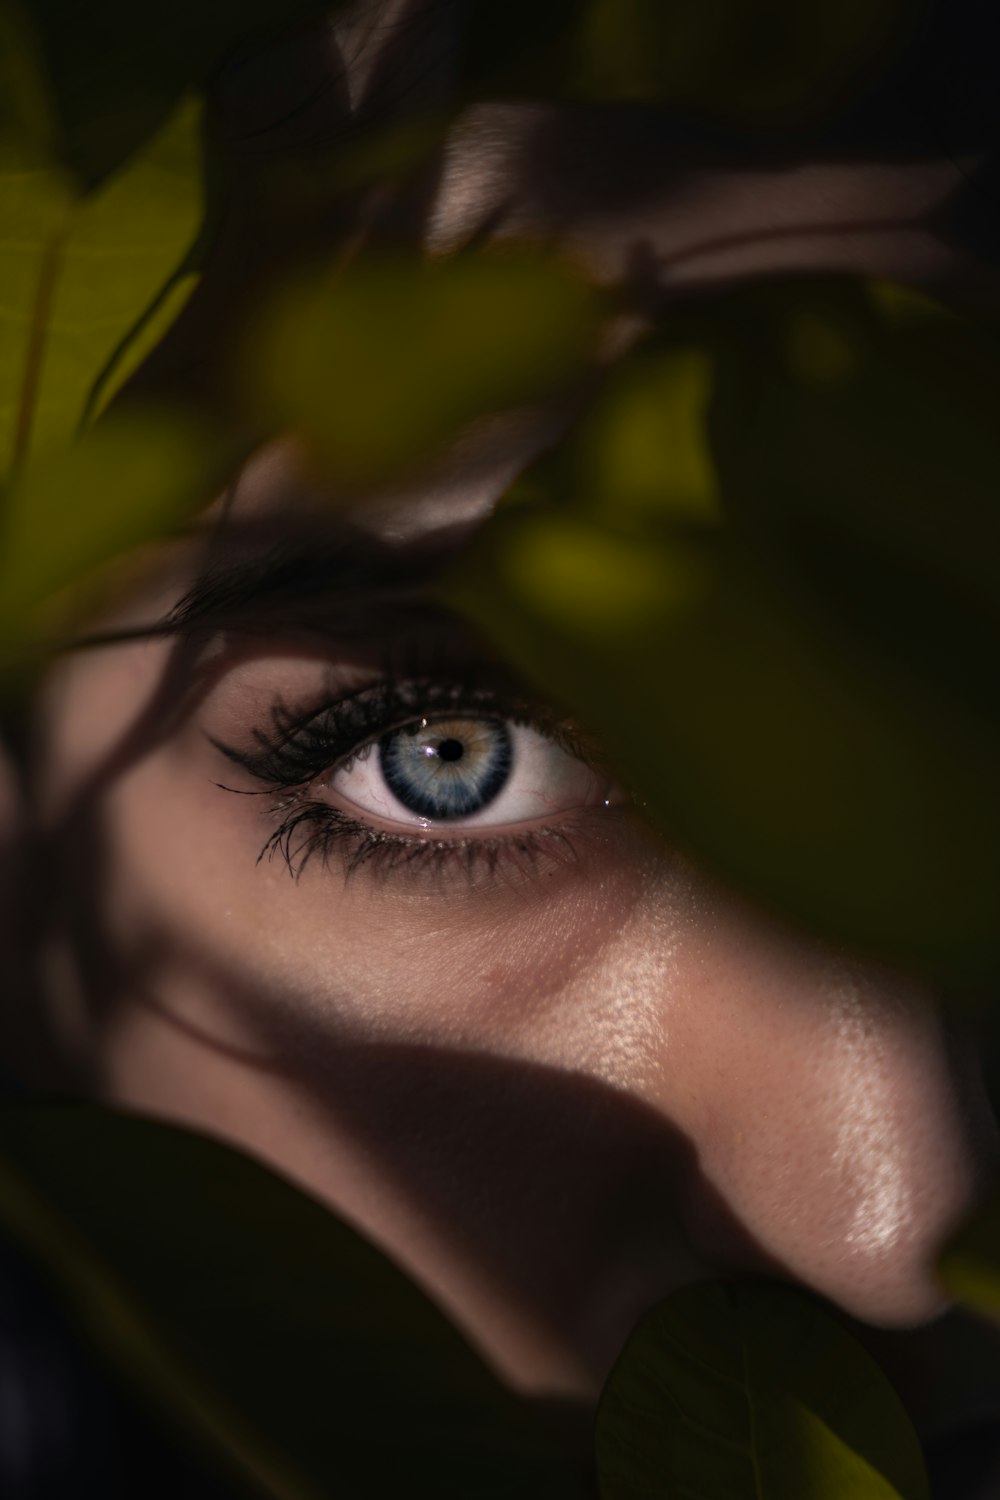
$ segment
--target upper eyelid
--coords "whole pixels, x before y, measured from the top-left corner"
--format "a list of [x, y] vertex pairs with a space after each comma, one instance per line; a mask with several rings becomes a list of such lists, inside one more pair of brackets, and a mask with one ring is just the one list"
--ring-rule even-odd
[[[433, 611], [407, 612], [406, 630], [388, 629], [354, 645], [340, 637], [314, 659], [321, 678], [308, 693], [298, 691], [293, 702], [278, 688], [270, 694], [270, 703], [256, 724], [223, 739], [204, 730], [205, 738], [223, 755], [246, 768], [290, 742], [317, 719], [396, 684], [410, 685], [416, 693], [425, 687], [451, 686], [457, 702], [496, 705], [498, 712], [513, 713], [523, 708], [528, 722], [541, 723], [554, 716], [495, 655], [489, 645], [450, 612], [437, 607]], [[244, 642], [238, 637], [213, 656], [215, 679], [225, 679], [234, 667], [263, 668], [274, 653], [281, 655], [285, 638], [269, 634], [266, 648], [243, 658]], [[414, 713], [421, 706], [414, 700]]]
[[[208, 736], [219, 751], [261, 781], [283, 787], [307, 784], [317, 773], [320, 759], [324, 770], [335, 770], [383, 735], [425, 714], [429, 717], [450, 713], [499, 718], [532, 726], [556, 740], [568, 752], [591, 763], [600, 763], [600, 755], [577, 726], [549, 706], [532, 699], [508, 683], [486, 688], [439, 677], [396, 681], [383, 677], [330, 698], [289, 720], [279, 721], [285, 711], [279, 701], [271, 707], [276, 720], [276, 732], [270, 739], [259, 729], [255, 730], [257, 750], [241, 750]], [[314, 762], [301, 766], [302, 775], [295, 781], [287, 774], [295, 745], [301, 744], [310, 727], [367, 702], [377, 705], [381, 693], [384, 712], [377, 720], [373, 711], [367, 726], [356, 725], [343, 731], [343, 741], [326, 756], [317, 754]], [[440, 694], [449, 694], [449, 701], [428, 702]], [[399, 695], [392, 704], [393, 690]], [[410, 701], [402, 699], [404, 689]]]
[[[451, 702], [432, 705], [429, 711], [432, 715], [463, 711], [471, 715], [478, 710], [487, 713], [492, 710], [504, 709], [503, 717], [517, 718], [522, 705], [510, 694], [500, 689], [469, 688], [461, 683], [444, 678], [418, 678], [395, 680], [384, 676], [356, 688], [327, 699], [290, 722], [275, 747], [289, 742], [308, 729], [310, 725], [328, 716], [343, 712], [353, 705], [360, 705], [391, 688], [398, 691], [403, 688], [413, 691], [414, 701], [408, 704], [398, 701], [402, 716], [395, 727], [389, 720], [372, 734], [388, 732], [416, 717], [422, 708], [420, 694], [426, 692], [432, 696], [443, 688], [453, 695]], [[535, 722], [538, 715], [525, 713], [525, 721]]]

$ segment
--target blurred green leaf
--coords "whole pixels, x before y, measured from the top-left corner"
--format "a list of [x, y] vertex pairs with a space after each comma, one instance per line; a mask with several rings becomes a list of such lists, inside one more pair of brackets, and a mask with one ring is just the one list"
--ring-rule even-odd
[[1000, 374], [988, 338], [982, 348], [949, 316], [901, 316], [851, 287], [802, 280], [747, 289], [675, 315], [664, 334], [624, 362], [566, 443], [528, 471], [445, 590], [531, 678], [582, 716], [607, 748], [612, 763], [659, 829], [744, 890], [835, 940], [964, 984], [995, 973], [1000, 953], [1000, 806], [994, 792], [1000, 733], [992, 687], [1000, 558], [996, 502], [1000, 439], [990, 404]]
[[556, 1454], [538, 1420], [496, 1380], [429, 1300], [379, 1252], [314, 1201], [245, 1156], [187, 1131], [87, 1106], [33, 1104], [0, 1108], [0, 1222], [46, 1266], [94, 1340], [166, 1410], [279, 1500], [426, 1495], [457, 1500], [554, 1500], [587, 1495], [586, 1485]]
[[21, 137], [27, 153], [49, 158], [54, 154], [58, 127], [44, 72], [38, 41], [18, 0], [0, 0], [0, 135], [15, 133]]
[[712, 525], [722, 519], [720, 489], [705, 420], [715, 378], [712, 351], [703, 347], [655, 347], [638, 349], [609, 379], [600, 400], [579, 432], [574, 451], [572, 484], [575, 505], [610, 522], [620, 532], [650, 524]]
[[938, 1277], [948, 1294], [1000, 1324], [1000, 1195], [996, 1195], [985, 1203], [951, 1241], [939, 1260]]
[[544, 398], [568, 384], [592, 352], [596, 326], [596, 297], [580, 276], [561, 264], [510, 253], [466, 256], [429, 264], [414, 259], [366, 260], [344, 269], [335, 266], [294, 284], [278, 297], [248, 341], [241, 378], [253, 409], [274, 429], [292, 429], [302, 433], [311, 454], [340, 488], [376, 483], [430, 458], [441, 445], [479, 417]]
[[[105, 402], [163, 326], [164, 307], [172, 319], [180, 308], [178, 294], [167, 295], [200, 226], [203, 204], [199, 106], [187, 100], [145, 150], [90, 198], [79, 198], [64, 172], [35, 154], [22, 137], [9, 133], [0, 140], [0, 215], [9, 228], [0, 248], [0, 475], [27, 461], [33, 452], [51, 452], [67, 442], [77, 429], [94, 394]], [[183, 298], [194, 284], [188, 278], [179, 289]]]
[[124, 403], [87, 431], [76, 445], [28, 466], [2, 495], [3, 534], [0, 538], [0, 639], [26, 644], [49, 633], [45, 628], [47, 602], [52, 594], [80, 581], [87, 573], [129, 548], [162, 535], [187, 520], [196, 507], [210, 500], [241, 454], [235, 442], [180, 406]]
[[[907, 573], [920, 591], [906, 618], [906, 630], [920, 633], [920, 652], [932, 647], [920, 628], [921, 617], [942, 628], [945, 612], [930, 590], [949, 590], [949, 608], [970, 612], [969, 643], [1000, 622], [1000, 509], [996, 502], [1000, 452], [995, 393], [1000, 382], [1000, 330], [985, 319], [973, 320], [902, 288], [837, 279], [805, 279], [742, 290], [720, 308], [710, 439], [731, 511], [762, 531], [812, 583], [824, 553], [862, 550], [882, 564], [882, 582], [894, 589]], [[880, 634], [891, 624], [891, 609], [883, 605]]]
[[628, 1342], [605, 1388], [598, 1414], [596, 1444], [602, 1500], [642, 1500], [654, 1496], [728, 1500], [925, 1500], [929, 1493], [919, 1443], [893, 1389], [868, 1354], [813, 1298], [782, 1285], [705, 1283], [676, 1292], [643, 1320]]
[[670, 0], [577, 0], [548, 7], [539, 32], [529, 6], [480, 0], [469, 25], [468, 68], [484, 89], [592, 101], [665, 105], [723, 125], [780, 129], [808, 124], [858, 95], [916, 33], [928, 10], [924, 0]]

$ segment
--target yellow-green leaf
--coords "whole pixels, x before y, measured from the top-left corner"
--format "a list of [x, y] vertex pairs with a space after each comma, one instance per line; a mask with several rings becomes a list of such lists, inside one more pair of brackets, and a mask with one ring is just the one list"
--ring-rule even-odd
[[52, 594], [81, 580], [89, 571], [129, 548], [163, 534], [187, 519], [198, 504], [207, 503], [239, 455], [231, 440], [208, 427], [194, 414], [179, 406], [124, 404], [85, 433], [76, 445], [39, 460], [23, 472], [2, 496], [3, 533], [0, 537], [0, 635], [11, 641], [29, 641], [37, 635], [43, 615], [38, 612]]
[[102, 399], [134, 361], [119, 366], [115, 356], [127, 354], [128, 346], [182, 262], [198, 231], [203, 207], [199, 106], [188, 100], [147, 148], [89, 198], [77, 197], [61, 170], [30, 155], [21, 137], [8, 136], [0, 145], [0, 217], [5, 225], [0, 250], [0, 474], [26, 462], [34, 452], [50, 452], [69, 441], [83, 419], [91, 392], [103, 374]]
[[296, 284], [279, 296], [250, 338], [240, 374], [253, 408], [271, 427], [297, 429], [334, 484], [345, 487], [378, 482], [429, 458], [444, 442], [479, 417], [541, 399], [570, 381], [593, 348], [596, 300], [584, 281], [567, 267], [536, 258], [511, 255], [470, 255], [428, 265], [416, 259], [365, 260], [343, 271], [336, 265]]
[[1000, 1196], [994, 1196], [981, 1207], [950, 1243], [939, 1261], [938, 1270], [939, 1279], [949, 1294], [1000, 1324]]

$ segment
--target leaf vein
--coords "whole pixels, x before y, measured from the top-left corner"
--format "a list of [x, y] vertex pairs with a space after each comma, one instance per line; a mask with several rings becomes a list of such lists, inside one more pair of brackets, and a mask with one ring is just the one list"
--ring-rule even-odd
[[714, 1368], [691, 1351], [685, 1344], [660, 1328], [657, 1332], [657, 1339], [663, 1342], [697, 1368], [710, 1377], [745, 1393], [745, 1388], [739, 1379]]
[[[752, 1455], [749, 1445], [725, 1434], [714, 1430], [690, 1414], [675, 1393], [664, 1386], [663, 1392], [674, 1407], [683, 1423], [711, 1443], [727, 1448], [744, 1456]], [[643, 1414], [655, 1419], [657, 1412], [649, 1411]]]

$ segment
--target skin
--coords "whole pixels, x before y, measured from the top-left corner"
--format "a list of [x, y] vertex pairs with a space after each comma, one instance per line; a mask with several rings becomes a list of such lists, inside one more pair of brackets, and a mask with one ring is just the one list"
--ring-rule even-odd
[[[908, 1329], [942, 1312], [931, 1264], [943, 1239], [993, 1181], [997, 1131], [968, 1046], [916, 981], [882, 971], [785, 928], [654, 838], [624, 801], [559, 810], [573, 854], [484, 873], [357, 870], [313, 860], [296, 882], [280, 860], [256, 862], [273, 823], [266, 798], [232, 795], [255, 786], [211, 741], [250, 747], [277, 697], [296, 704], [372, 673], [365, 647], [270, 620], [249, 635], [213, 636], [182, 658], [176, 640], [153, 639], [67, 656], [52, 668], [33, 709], [26, 845], [44, 850], [48, 916], [34, 956], [41, 1032], [12, 1036], [26, 1072], [222, 1136], [274, 1164], [370, 1235], [435, 1296], [494, 1365], [521, 1390], [593, 1400], [636, 1317], [673, 1288], [709, 1274], [766, 1272], [804, 1283], [869, 1325]], [[996, 294], [991, 272], [932, 226], [965, 169], [954, 160], [734, 164], [601, 128], [586, 111], [482, 105], [452, 133], [423, 234], [436, 251], [485, 233], [560, 239], [603, 280], [617, 281], [641, 248], [652, 269], [649, 305], [765, 271], [795, 267], [860, 270], [987, 298]], [[544, 412], [484, 430], [429, 481], [376, 497], [349, 520], [396, 548], [457, 545], [560, 421]], [[209, 547], [226, 555], [246, 521], [292, 533], [326, 515], [291, 445], [260, 453], [193, 541], [136, 561], [138, 584], [103, 624], [142, 625], [167, 613], [199, 574]], [[249, 187], [236, 193], [220, 251], [192, 308], [148, 368], [152, 384], [191, 378], [196, 352], [232, 314], [232, 268], [264, 252], [245, 233], [261, 209]], [[608, 349], [623, 347], [642, 325], [640, 317], [608, 329]], [[252, 183], [252, 161], [236, 142], [234, 181]], [[365, 103], [365, 70], [353, 76], [356, 109]]]

